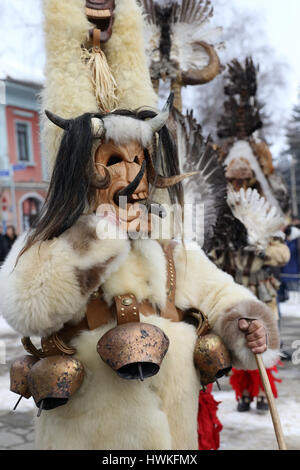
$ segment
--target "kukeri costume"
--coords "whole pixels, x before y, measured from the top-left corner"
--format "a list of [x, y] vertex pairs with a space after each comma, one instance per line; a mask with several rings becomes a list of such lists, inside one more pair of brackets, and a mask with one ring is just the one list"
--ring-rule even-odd
[[[198, 398], [201, 377], [194, 363], [199, 343], [196, 327], [184, 321], [186, 314], [201, 312], [206, 316], [200, 324], [199, 334], [209, 327], [224, 341], [234, 365], [255, 369], [255, 360], [238, 325], [239, 318], [260, 318], [264, 325], [269, 339], [269, 349], [264, 355], [265, 363], [272, 366], [277, 359], [278, 335], [276, 324], [269, 310], [246, 289], [235, 284], [232, 278], [215, 267], [197, 246], [187, 246], [161, 236], [143, 237], [155, 233], [155, 228], [164, 224], [163, 198], [179, 203], [182, 195], [176, 150], [166, 126], [170, 104], [158, 115], [148, 108], [132, 111], [129, 94], [136, 102], [143, 96], [147, 106], [154, 96], [147, 78], [135, 88], [130, 74], [115, 74], [120, 103], [125, 109], [108, 113], [99, 112], [92, 82], [78, 55], [85, 37], [87, 24], [83, 1], [64, 2], [49, 0], [46, 4], [48, 59], [48, 80], [43, 103], [61, 116], [47, 112], [51, 124], [44, 124], [44, 142], [53, 170], [46, 204], [32, 231], [18, 239], [0, 272], [0, 309], [9, 324], [23, 335], [23, 344], [29, 355], [13, 364], [11, 389], [25, 397], [33, 396], [40, 414], [36, 424], [37, 447], [43, 449], [198, 449], [197, 422]], [[115, 11], [115, 27], [130, 12], [131, 18], [141, 18], [134, 1], [118, 0]], [[33, 346], [29, 336], [41, 337], [41, 346]], [[56, 53], [56, 43], [66, 54], [65, 61]], [[73, 28], [65, 30], [65, 24], [72, 16]], [[132, 6], [118, 17], [124, 4]], [[209, 379], [214, 380], [219, 371], [217, 366]], [[106, 204], [107, 218], [103, 216], [102, 202]], [[116, 214], [115, 220], [111, 218], [111, 206]], [[127, 205], [122, 206], [122, 196], [127, 198]], [[56, 30], [49, 26], [55, 20]], [[71, 34], [65, 44], [65, 33]], [[114, 67], [112, 54], [109, 66]], [[80, 80], [75, 76], [80, 68]]]
[[[236, 239], [228, 237], [228, 245], [224, 244], [219, 235], [220, 231], [228, 232], [224, 223], [220, 222], [215, 237], [215, 246], [211, 255], [219, 267], [233, 276], [238, 283], [248, 288], [262, 301], [272, 308], [275, 318], [278, 318], [277, 307], [277, 291], [279, 287], [279, 283], [265, 267], [270, 266], [283, 266], [288, 262], [290, 254], [284, 242], [284, 236], [280, 231], [284, 221], [282, 209], [274, 194], [270, 179], [274, 172], [271, 153], [266, 143], [257, 139], [254, 134], [262, 125], [259, 111], [260, 107], [256, 98], [257, 83], [256, 78], [256, 69], [251, 59], [247, 59], [244, 68], [238, 61], [233, 61], [229, 66], [229, 82], [225, 87], [225, 92], [229, 97], [225, 104], [225, 114], [219, 125], [219, 137], [225, 139], [219, 149], [221, 159], [226, 169], [224, 173], [229, 184], [228, 195], [228, 203], [234, 219], [238, 219], [246, 227], [247, 235], [245, 240], [244, 233], [237, 228]], [[249, 401], [260, 394], [262, 387], [258, 371], [253, 372], [243, 371], [235, 371], [231, 381], [238, 399], [242, 399], [245, 389], [249, 394], [249, 398], [244, 396], [245, 403], [241, 403], [241, 408], [249, 409]], [[275, 381], [269, 369], [269, 375], [274, 394], [277, 396]], [[265, 407], [263, 401], [260, 406]]]
[[[191, 111], [185, 116], [181, 114], [183, 106], [182, 93], [183, 87], [206, 84], [214, 79], [221, 70], [220, 62], [217, 52], [220, 46], [217, 42], [221, 28], [212, 27], [210, 20], [213, 15], [213, 10], [210, 0], [184, 0], [180, 3], [173, 1], [163, 5], [152, 0], [139, 0], [146, 15], [146, 49], [149, 60], [150, 72], [154, 89], [162, 94], [168, 86], [175, 94], [171, 128], [177, 140], [181, 170], [191, 172], [197, 169], [201, 169], [201, 175], [187, 181], [184, 188], [185, 196], [185, 202], [193, 205], [194, 212], [193, 217], [198, 226], [195, 231], [197, 242], [203, 245], [211, 235], [212, 226], [216, 220], [220, 201], [224, 195], [224, 184], [219, 185], [218, 167], [207, 145], [205, 156], [200, 150], [205, 146], [201, 131], [201, 126], [197, 124]], [[198, 428], [199, 432], [199, 449], [216, 449], [220, 427], [216, 414], [217, 404], [214, 399], [209, 388], [199, 394]], [[200, 205], [204, 209], [203, 218], [200, 213]], [[199, 227], [204, 220], [204, 226]], [[195, 210], [198, 204], [199, 211]]]
[[[148, 149], [156, 126], [161, 127], [162, 120], [143, 122], [136, 118], [111, 114], [101, 118], [88, 115], [84, 119], [91, 130], [89, 149], [93, 148], [85, 165], [80, 166], [80, 155], [64, 146], [77, 136], [81, 122], [60, 122], [66, 129], [54, 169], [47, 206], [38, 229], [51, 213], [59, 184], [64, 188], [69, 176], [66, 171], [73, 159], [86, 187], [86, 196], [81, 210], [76, 199], [83, 196], [73, 190], [75, 216], [63, 207], [56, 215], [55, 223], [66, 212], [62, 224], [57, 226], [57, 232], [44, 241], [29, 241], [29, 249], [20, 255], [24, 245], [24, 236], [18, 240], [1, 271], [1, 309], [8, 322], [24, 336], [37, 335], [42, 337], [42, 352], [30, 351], [42, 358], [29, 370], [28, 385], [38, 404], [42, 403], [41, 389], [42, 361], [47, 361], [46, 371], [49, 378], [49, 359], [55, 369], [60, 368], [61, 355], [76, 375], [84, 376], [81, 387], [70, 397], [66, 370], [58, 384], [65, 384], [58, 391], [68, 392], [62, 397], [66, 404], [42, 413], [37, 423], [37, 444], [40, 448], [91, 449], [103, 448], [140, 449], [197, 448], [197, 428], [196, 421], [200, 378], [194, 365], [194, 351], [197, 335], [195, 327], [183, 321], [183, 312], [195, 309], [206, 314], [212, 330], [222, 337], [231, 353], [233, 364], [255, 369], [255, 361], [251, 352], [246, 347], [244, 334], [238, 330], [237, 321], [242, 317], [262, 319], [268, 333], [270, 350], [265, 353], [267, 363], [273, 362], [278, 340], [276, 325], [269, 310], [247, 290], [235, 284], [230, 276], [218, 270], [196, 246], [193, 251], [179, 244], [174, 249], [172, 257], [168, 241], [151, 240], [107, 239], [104, 232], [110, 221], [103, 228], [88, 201], [95, 183], [94, 172], [89, 173], [89, 165], [94, 165], [95, 157], [117, 128], [118, 147], [133, 140]], [[133, 363], [145, 363], [145, 377], [159, 371], [151, 369], [153, 364], [158, 365], [165, 354], [159, 373], [140, 384], [122, 379], [113, 369], [120, 369], [132, 359], [128, 353], [130, 338], [123, 338], [123, 348], [114, 349], [113, 362], [97, 353], [106, 333], [122, 322], [137, 320], [139, 315], [142, 322], [150, 327], [138, 326], [142, 341], [146, 340], [144, 355], [139, 361], [134, 357]], [[50, 396], [44, 395], [45, 408], [62, 404], [52, 399], [58, 396], [50, 382]], [[120, 153], [121, 162], [106, 166], [106, 172], [119, 172], [126, 157]], [[161, 349], [154, 355], [153, 330], [158, 331]], [[131, 162], [139, 179], [143, 164]], [[106, 176], [99, 177], [97, 185], [107, 186], [108, 182]], [[139, 377], [138, 371], [129, 369], [127, 378]], [[164, 175], [168, 184], [173, 174]], [[132, 194], [139, 195], [139, 188], [135, 187]], [[101, 198], [103, 189], [95, 192]], [[115, 366], [117, 360], [124, 363]], [[115, 304], [117, 314], [113, 314]], [[128, 131], [122, 136], [124, 128]]]
[[221, 72], [221, 66], [217, 51], [220, 45], [216, 42], [221, 29], [210, 26], [210, 20], [213, 15], [213, 9], [210, 0], [183, 0], [180, 4], [172, 0], [165, 7], [152, 0], [139, 0], [145, 12], [147, 23], [146, 34], [147, 54], [149, 58], [151, 79], [155, 90], [159, 91], [160, 80], [169, 81], [171, 89], [175, 94], [174, 106], [178, 111], [182, 112], [182, 98], [181, 93], [182, 87], [206, 84], [215, 78]]

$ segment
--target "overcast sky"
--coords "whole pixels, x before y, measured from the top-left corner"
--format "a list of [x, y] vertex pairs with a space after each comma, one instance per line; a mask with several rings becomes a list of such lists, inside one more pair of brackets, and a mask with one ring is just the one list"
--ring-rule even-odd
[[[9, 75], [15, 78], [40, 81], [43, 79], [44, 53], [43, 48], [42, 22], [41, 5], [44, 0], [0, 0], [0, 78]], [[288, 76], [291, 88], [290, 92], [284, 99], [286, 107], [290, 109], [297, 100], [297, 93], [300, 83], [300, 0], [228, 0], [228, 9], [232, 5], [238, 8], [247, 8], [257, 13], [258, 17], [264, 16], [270, 44], [282, 55], [283, 60], [290, 64], [292, 77]], [[224, 9], [217, 15], [222, 20], [226, 14]]]
[[258, 14], [264, 15], [266, 20], [266, 29], [270, 38], [270, 42], [286, 60], [291, 65], [293, 76], [293, 91], [295, 102], [297, 98], [297, 91], [300, 85], [300, 0], [228, 0], [228, 2], [233, 3], [237, 6], [241, 6], [246, 7], [253, 11], [257, 10]]
[[[38, 52], [42, 54], [41, 27], [40, 28], [42, 18], [40, 6], [43, 0], [0, 0], [0, 71], [3, 70], [3, 60], [11, 63], [16, 60], [22, 63], [28, 74], [28, 67], [31, 61], [29, 56], [32, 50], [32, 60], [35, 71], [38, 75], [39, 69], [43, 68], [43, 57], [37, 58]], [[294, 95], [296, 100], [296, 90], [300, 83], [300, 54], [299, 50], [300, 46], [300, 0], [228, 0], [228, 5], [233, 4], [237, 7], [248, 8], [253, 11], [257, 11], [258, 16], [264, 15], [266, 20], [266, 30], [268, 31], [270, 42], [292, 66], [294, 77]], [[28, 26], [27, 31], [22, 31], [25, 22]]]

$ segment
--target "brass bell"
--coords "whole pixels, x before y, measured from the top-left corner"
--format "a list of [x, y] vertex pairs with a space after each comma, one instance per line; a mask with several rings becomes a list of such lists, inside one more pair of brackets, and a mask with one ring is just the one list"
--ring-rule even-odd
[[99, 341], [97, 346], [97, 350], [102, 360], [114, 370], [121, 378], [129, 380], [134, 380], [138, 379], [143, 380], [157, 374], [169, 347], [169, 340], [161, 329], [151, 324], [136, 322], [130, 322], [118, 326], [108, 331]]
[[26, 355], [16, 359], [12, 364], [10, 368], [10, 391], [11, 391], [21, 396], [17, 403], [13, 410], [15, 410], [19, 403], [22, 397], [28, 399], [32, 396], [28, 386], [28, 375], [30, 371], [31, 367], [37, 363], [39, 359], [30, 355]]
[[229, 373], [232, 368], [230, 354], [224, 342], [218, 335], [211, 333], [207, 318], [201, 312], [197, 312], [197, 317], [199, 321], [199, 324], [197, 332], [198, 336], [194, 350], [194, 362], [200, 373], [201, 383], [204, 387], [211, 383], [217, 382], [218, 379]]
[[80, 387], [83, 381], [84, 375], [84, 370], [82, 364], [76, 359], [62, 355], [60, 356], [52, 356], [41, 359], [32, 367], [28, 375], [28, 384], [30, 391], [39, 410], [38, 417], [42, 410], [50, 410], [66, 404], [68, 400]]

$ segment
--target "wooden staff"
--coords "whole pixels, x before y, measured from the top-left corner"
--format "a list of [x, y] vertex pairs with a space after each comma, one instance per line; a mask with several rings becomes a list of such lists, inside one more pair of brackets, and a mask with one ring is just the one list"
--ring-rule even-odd
[[260, 354], [256, 354], [255, 357], [257, 365], [260, 375], [265, 392], [267, 399], [271, 415], [276, 436], [279, 448], [279, 450], [287, 450], [287, 447], [284, 438], [281, 424], [280, 420], [276, 406], [275, 401], [266, 370], [264, 363]]

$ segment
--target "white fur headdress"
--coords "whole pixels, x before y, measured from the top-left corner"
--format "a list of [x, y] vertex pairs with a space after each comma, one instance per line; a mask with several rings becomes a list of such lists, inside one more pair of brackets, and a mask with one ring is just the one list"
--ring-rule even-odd
[[[44, 5], [45, 27], [45, 37], [47, 58], [46, 63], [46, 85], [42, 96], [43, 100], [42, 107], [66, 118], [74, 118], [87, 112], [91, 113], [99, 111], [95, 96], [89, 68], [82, 62], [82, 45], [86, 43], [88, 31], [94, 26], [88, 22], [85, 12], [85, 0], [45, 0]], [[143, 32], [144, 23], [141, 11], [135, 0], [116, 0], [116, 7], [114, 13], [115, 19], [111, 38], [103, 47], [109, 67], [116, 81], [116, 93], [118, 100], [118, 108], [135, 109], [142, 106], [157, 107], [157, 97], [153, 90], [146, 61]], [[55, 126], [42, 116], [42, 145], [51, 172], [60, 143], [62, 134], [61, 130]]]

